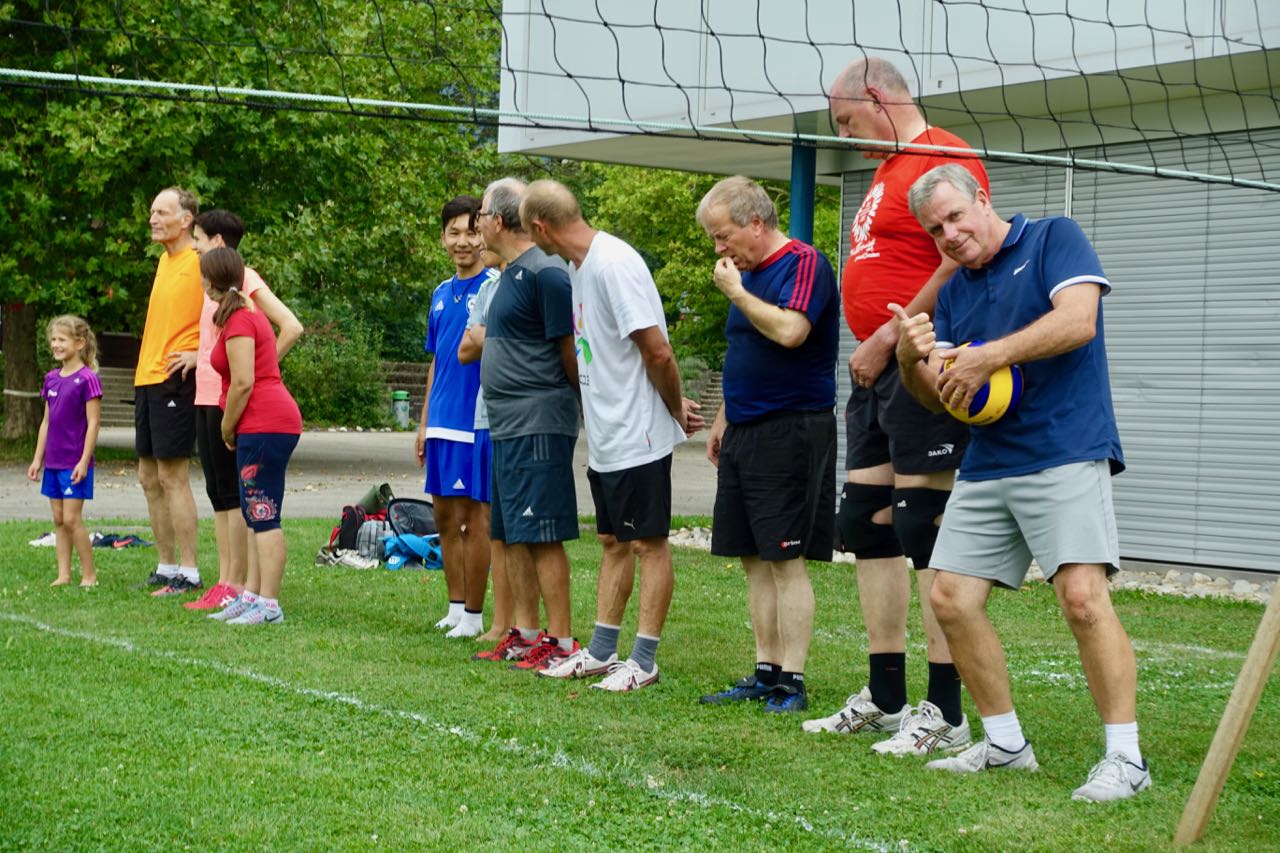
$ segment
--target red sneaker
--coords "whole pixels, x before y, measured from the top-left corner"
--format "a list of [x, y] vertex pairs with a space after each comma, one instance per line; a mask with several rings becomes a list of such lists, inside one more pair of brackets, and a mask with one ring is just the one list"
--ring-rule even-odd
[[236, 595], [236, 591], [228, 585], [219, 582], [209, 589], [205, 594], [195, 601], [185, 602], [182, 606], [187, 609], [198, 610], [204, 610], [219, 609], [226, 606]]
[[472, 656], [472, 660], [500, 661], [516, 661], [521, 660], [532, 650], [539, 645], [543, 635], [539, 634], [533, 641], [525, 641], [520, 631], [513, 627], [508, 633], [494, 648], [476, 653]]
[[561, 648], [557, 639], [543, 634], [541, 642], [527, 653], [522, 660], [512, 664], [511, 669], [531, 671], [537, 672], [561, 661], [580, 648], [576, 640], [572, 644], [572, 648], [567, 651]]

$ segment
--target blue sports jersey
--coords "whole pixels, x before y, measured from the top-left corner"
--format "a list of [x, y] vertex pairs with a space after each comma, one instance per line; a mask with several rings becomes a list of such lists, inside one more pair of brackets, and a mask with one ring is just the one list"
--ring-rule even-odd
[[[1075, 462], [1108, 459], [1114, 474], [1125, 468], [1112, 403], [1103, 331], [1103, 312], [1099, 303], [1094, 339], [1073, 351], [1020, 365], [1026, 381], [1019, 407], [992, 425], [971, 427], [971, 440], [958, 473], [959, 479], [979, 481], [1024, 475]], [[1103, 296], [1112, 289], [1094, 249], [1077, 223], [1062, 216], [1031, 221], [1020, 214], [1013, 218], [1009, 233], [997, 255], [983, 269], [960, 268], [939, 292], [934, 321], [939, 348], [979, 339], [996, 340], [1028, 326], [1052, 310], [1052, 297], [1065, 287], [1085, 283], [1101, 285]]]
[[804, 313], [813, 326], [805, 342], [796, 348], [787, 348], [764, 337], [741, 311], [731, 304], [725, 329], [728, 344], [723, 371], [723, 393], [727, 420], [734, 424], [746, 423], [779, 411], [829, 411], [835, 406], [835, 364], [838, 354], [840, 305], [832, 267], [822, 253], [799, 240], [791, 240], [752, 271], [742, 273], [743, 286], [752, 294], [770, 304]]
[[457, 360], [458, 349], [465, 331], [471, 307], [482, 283], [499, 275], [497, 270], [486, 268], [478, 275], [465, 279], [452, 278], [441, 283], [432, 295], [424, 350], [433, 355], [434, 370], [428, 405], [427, 437], [445, 439], [473, 443], [476, 397], [479, 386], [479, 364], [464, 365]]

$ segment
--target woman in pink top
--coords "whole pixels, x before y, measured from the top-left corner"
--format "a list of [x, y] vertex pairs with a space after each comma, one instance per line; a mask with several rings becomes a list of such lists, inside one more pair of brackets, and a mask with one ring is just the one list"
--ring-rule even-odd
[[286, 545], [280, 522], [287, 465], [302, 430], [300, 410], [281, 380], [274, 333], [268, 320], [239, 289], [244, 279], [244, 262], [233, 248], [216, 248], [202, 255], [200, 263], [205, 293], [219, 305], [213, 319], [219, 334], [209, 360], [222, 379], [220, 434], [226, 446], [235, 450], [239, 479], [240, 509], [251, 531], [258, 561], [257, 574], [251, 572], [240, 595], [214, 617], [231, 624], [259, 624], [284, 622], [278, 598], [286, 560]]

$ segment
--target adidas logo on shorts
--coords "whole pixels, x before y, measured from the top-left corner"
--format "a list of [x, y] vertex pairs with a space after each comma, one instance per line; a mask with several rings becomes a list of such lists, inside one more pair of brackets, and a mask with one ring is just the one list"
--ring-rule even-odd
[[534, 517], [534, 513], [530, 505], [522, 514], [522, 517]]
[[453, 485], [452, 488], [457, 489], [465, 489], [466, 487], [462, 480], [458, 478]]
[[176, 403], [174, 400], [170, 400], [167, 405], [168, 408], [176, 408]]

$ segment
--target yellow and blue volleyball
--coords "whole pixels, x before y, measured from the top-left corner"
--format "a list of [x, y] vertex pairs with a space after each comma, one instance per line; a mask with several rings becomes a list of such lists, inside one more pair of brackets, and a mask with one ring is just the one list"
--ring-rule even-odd
[[[993, 424], [1016, 408], [1021, 398], [1024, 387], [1023, 374], [1017, 365], [1001, 367], [991, 375], [988, 381], [978, 392], [967, 409], [954, 408], [944, 403], [947, 411], [957, 419], [968, 424], [981, 426]], [[981, 346], [985, 341], [975, 340], [960, 345], [957, 349], [973, 346]], [[953, 362], [946, 361], [940, 371], [949, 370]]]

